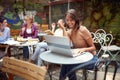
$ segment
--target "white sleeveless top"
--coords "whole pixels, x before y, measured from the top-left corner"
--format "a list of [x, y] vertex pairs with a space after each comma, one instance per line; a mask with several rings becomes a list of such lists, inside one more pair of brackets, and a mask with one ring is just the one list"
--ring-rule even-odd
[[29, 35], [30, 34], [32, 33], [31, 29], [27, 29], [26, 31]]
[[58, 29], [55, 30], [54, 35], [55, 36], [63, 36], [63, 30], [58, 28]]

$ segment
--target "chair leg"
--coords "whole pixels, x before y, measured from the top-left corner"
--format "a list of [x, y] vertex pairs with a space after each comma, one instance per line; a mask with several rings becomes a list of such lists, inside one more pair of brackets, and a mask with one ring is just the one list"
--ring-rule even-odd
[[52, 71], [50, 71], [49, 67], [50, 69], [50, 64], [49, 63], [45, 63], [43, 60], [43, 65], [46, 66], [47, 66], [48, 72], [48, 73], [50, 80], [52, 80]]
[[50, 80], [52, 80], [52, 72], [48, 70], [48, 74], [50, 78]]
[[87, 70], [85, 69], [83, 69], [83, 80], [87, 80]]
[[11, 57], [11, 48], [9, 47], [7, 52], [9, 57]]
[[14, 80], [14, 76], [12, 74], [8, 73], [8, 80]]

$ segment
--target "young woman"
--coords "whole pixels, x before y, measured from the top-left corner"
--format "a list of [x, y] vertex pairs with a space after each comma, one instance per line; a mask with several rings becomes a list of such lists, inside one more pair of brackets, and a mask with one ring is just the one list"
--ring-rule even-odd
[[[38, 29], [37, 24], [34, 23], [33, 18], [27, 15], [26, 17], [25, 15], [25, 21], [22, 26], [20, 33], [20, 37], [21, 36], [24, 38], [29, 38], [27, 37], [36, 38], [38, 34]], [[29, 57], [29, 51], [27, 46], [23, 47], [23, 57], [24, 59], [28, 59]]]
[[[94, 55], [96, 55], [95, 49], [96, 50], [92, 40], [91, 34], [88, 29], [84, 26], [80, 24], [79, 17], [78, 18], [77, 13], [74, 9], [70, 9], [66, 12], [65, 17], [66, 24], [69, 29], [67, 32], [65, 28], [61, 23], [58, 24], [62, 26], [61, 27], [63, 31], [64, 36], [68, 37], [69, 41], [72, 42], [72, 48], [75, 49], [76, 52], [79, 53], [86, 52], [90, 52]], [[78, 65], [81, 65], [79, 64], [73, 64], [71, 65], [62, 65], [60, 75], [59, 80], [62, 80], [66, 79], [64, 77], [68, 72], [69, 71], [73, 68]], [[77, 80], [75, 72], [71, 73], [73, 74], [68, 75], [69, 80]], [[97, 57], [95, 57], [91, 60], [97, 60]]]

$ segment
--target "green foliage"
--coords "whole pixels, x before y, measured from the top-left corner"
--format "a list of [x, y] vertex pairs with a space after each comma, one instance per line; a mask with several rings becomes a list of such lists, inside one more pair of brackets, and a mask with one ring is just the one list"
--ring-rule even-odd
[[26, 4], [26, 9], [29, 10], [30, 10], [43, 11], [43, 4], [42, 4], [38, 3], [40, 4], [36, 3], [33, 3], [33, 1], [27, 1]]
[[[96, 29], [101, 28], [105, 30], [106, 32], [111, 33], [112, 33], [113, 36], [115, 41], [120, 43], [120, 10], [119, 3], [113, 0], [112, 2], [107, 1], [103, 0], [99, 1], [101, 0], [91, 0], [91, 2], [88, 1], [86, 4], [87, 8], [86, 6], [86, 10], [85, 17], [86, 17], [84, 21], [85, 26], [89, 27], [89, 29], [94, 29], [92, 30]], [[98, 4], [100, 5], [95, 5]], [[92, 1], [92, 5], [91, 3]]]

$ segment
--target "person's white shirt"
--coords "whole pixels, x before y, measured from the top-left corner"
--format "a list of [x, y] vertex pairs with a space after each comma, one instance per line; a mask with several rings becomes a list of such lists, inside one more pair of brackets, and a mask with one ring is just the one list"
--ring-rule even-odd
[[59, 28], [55, 30], [54, 35], [55, 36], [63, 36], [63, 30], [60, 28]]

